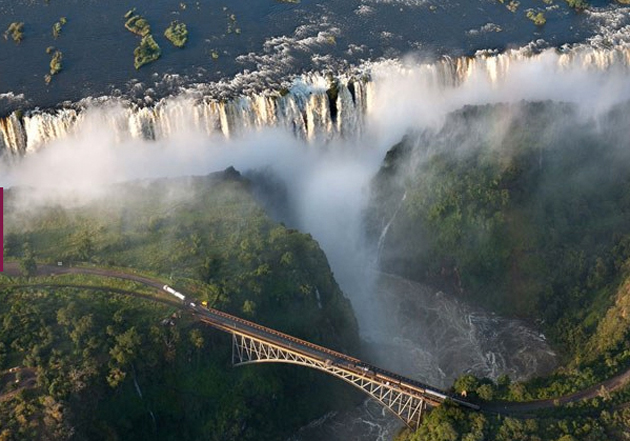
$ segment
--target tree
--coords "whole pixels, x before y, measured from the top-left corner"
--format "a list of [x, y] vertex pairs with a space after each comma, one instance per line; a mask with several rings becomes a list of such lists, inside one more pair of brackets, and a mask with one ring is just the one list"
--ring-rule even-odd
[[133, 360], [137, 355], [137, 351], [141, 344], [141, 339], [135, 327], [132, 327], [124, 333], [116, 337], [116, 345], [109, 351], [112, 358], [117, 361], [120, 366], [124, 365]]
[[29, 243], [28, 242], [23, 245], [23, 253], [22, 258], [19, 263], [20, 269], [23, 275], [27, 277], [30, 277], [35, 275], [37, 271], [37, 264], [34, 258], [34, 256]]
[[489, 384], [483, 384], [477, 388], [476, 391], [477, 395], [482, 399], [486, 401], [491, 401], [494, 397], [494, 388]]
[[256, 308], [256, 303], [253, 301], [249, 300], [245, 300], [245, 301], [242, 308], [243, 313], [251, 317], [255, 316]]
[[458, 378], [454, 383], [453, 387], [457, 393], [469, 393], [475, 391], [479, 385], [478, 379], [474, 376], [470, 374], [466, 374]]
[[190, 333], [190, 340], [193, 345], [197, 350], [201, 350], [203, 347], [205, 343], [205, 341], [201, 332], [199, 329], [193, 329]]
[[88, 230], [82, 230], [75, 235], [74, 240], [74, 253], [77, 259], [83, 261], [89, 260], [94, 252], [94, 245], [93, 240], [91, 234]]

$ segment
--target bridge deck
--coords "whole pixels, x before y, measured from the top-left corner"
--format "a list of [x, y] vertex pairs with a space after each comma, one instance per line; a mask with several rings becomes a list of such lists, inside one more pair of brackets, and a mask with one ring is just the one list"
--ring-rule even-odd
[[226, 332], [240, 334], [269, 342], [285, 349], [291, 351], [327, 362], [354, 373], [377, 378], [384, 383], [395, 385], [412, 393], [422, 395], [431, 405], [438, 405], [448, 398], [461, 404], [469, 405], [456, 397], [451, 396], [444, 391], [414, 380], [372, 365], [350, 356], [297, 338], [212, 308], [194, 307], [189, 304], [188, 306], [201, 321]]

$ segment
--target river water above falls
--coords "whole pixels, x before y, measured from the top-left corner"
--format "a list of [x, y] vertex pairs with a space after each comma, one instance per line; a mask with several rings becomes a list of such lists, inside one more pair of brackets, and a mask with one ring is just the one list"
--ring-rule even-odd
[[[515, 13], [497, 0], [471, 0], [467, 1], [405, 0], [292, 1], [204, 0], [192, 2], [138, 0], [134, 1], [58, 0], [51, 2], [27, 0], [0, 1], [0, 29], [3, 33], [11, 22], [24, 22], [24, 39], [19, 45], [3, 41], [0, 47], [0, 117], [8, 110], [29, 107], [53, 107], [64, 101], [107, 95], [125, 95], [141, 102], [149, 102], [179, 92], [182, 86], [215, 83], [214, 93], [217, 98], [244, 91], [248, 93], [271, 88], [281, 88], [288, 77], [312, 70], [337, 70], [370, 59], [401, 57], [412, 51], [420, 51], [425, 54], [458, 56], [485, 49], [502, 49], [527, 45], [531, 41], [545, 41], [544, 45], [557, 46], [586, 40], [597, 33], [602, 14], [616, 13], [616, 8], [605, 0], [591, 0], [595, 10], [578, 14], [563, 3], [544, 4], [536, 0], [521, 0]], [[138, 70], [134, 69], [133, 52], [140, 39], [124, 29], [125, 13], [133, 8], [149, 21], [154, 36], [162, 51], [161, 59]], [[189, 40], [184, 50], [172, 46], [162, 35], [171, 20], [182, 20], [189, 28]], [[63, 71], [48, 85], [44, 80], [51, 59], [45, 49], [52, 45], [63, 52]], [[534, 26], [525, 14], [530, 8], [543, 11], [549, 22], [543, 27]], [[67, 17], [67, 24], [58, 38], [53, 38], [50, 27], [61, 17]]]

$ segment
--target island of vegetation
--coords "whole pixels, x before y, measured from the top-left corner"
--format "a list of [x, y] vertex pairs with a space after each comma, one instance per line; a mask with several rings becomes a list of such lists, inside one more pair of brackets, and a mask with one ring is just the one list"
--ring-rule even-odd
[[5, 192], [5, 258], [20, 262], [25, 277], [0, 276], [0, 436], [1, 440], [132, 440], [207, 439], [270, 440], [286, 439], [295, 429], [337, 407], [355, 403], [352, 389], [319, 372], [302, 368], [272, 365], [232, 367], [230, 336], [201, 324], [177, 307], [147, 299], [172, 301], [172, 297], [131, 281], [84, 275], [35, 276], [44, 264], [114, 268], [155, 278], [219, 309], [345, 352], [356, 353], [359, 335], [350, 305], [337, 286], [323, 252], [311, 237], [273, 222], [254, 200], [249, 182], [231, 169], [210, 176], [120, 184], [91, 202], [68, 209], [54, 203], [38, 209], [16, 210], [30, 190], [15, 188]]
[[137, 70], [144, 65], [152, 62], [158, 59], [161, 55], [161, 49], [154, 39], [150, 32], [151, 30], [150, 26], [147, 20], [140, 15], [135, 13], [135, 9], [132, 9], [125, 14], [126, 21], [125, 26], [126, 29], [142, 38], [139, 44], [134, 50], [134, 66]]
[[172, 21], [164, 33], [165, 37], [174, 45], [181, 48], [186, 44], [188, 36], [188, 31], [185, 23], [182, 23], [176, 20]]
[[[596, 121], [580, 118], [577, 107], [546, 102], [514, 105], [472, 106], [452, 114], [439, 132], [408, 137], [389, 152], [384, 165], [374, 183], [369, 223], [376, 239], [399, 205], [398, 213], [389, 227], [381, 259], [383, 270], [427, 283], [498, 312], [536, 322], [562, 356], [563, 366], [551, 376], [524, 383], [513, 382], [507, 377], [490, 380], [464, 376], [456, 382], [453, 390], [484, 406], [496, 406], [503, 401], [549, 400], [548, 405], [516, 417], [469, 413], [447, 405], [433, 411], [416, 434], [407, 432], [399, 439], [428, 441], [445, 440], [539, 440], [544, 441], [623, 440], [630, 424], [630, 386], [621, 379], [611, 390], [601, 382], [630, 372], [630, 172], [630, 158], [624, 151], [627, 141], [623, 127], [627, 127], [628, 104], [617, 107]], [[583, 401], [567, 402], [562, 397], [594, 386], [596, 392]]]
[[589, 4], [587, 0], [565, 0], [569, 7], [573, 8], [577, 11], [582, 11], [588, 8]]
[[134, 65], [137, 70], [142, 66], [149, 63], [159, 59], [161, 54], [161, 50], [159, 46], [150, 34], [143, 37], [140, 42], [139, 46], [134, 49]]
[[8, 40], [10, 36], [15, 43], [19, 43], [23, 40], [24, 36], [24, 22], [12, 22], [4, 33], [3, 35], [5, 40]]
[[520, 5], [520, 2], [517, 0], [510, 0], [510, 1], [506, 3], [506, 0], [497, 0], [501, 3], [504, 4], [509, 11], [513, 13], [515, 13]]
[[62, 29], [63, 27], [67, 22], [67, 21], [66, 17], [61, 17], [58, 22], [55, 22], [52, 29], [52, 33], [54, 38], [57, 39], [61, 34]]
[[62, 65], [63, 53], [59, 50], [55, 50], [52, 56], [50, 63], [50, 75], [55, 75], [59, 73], [62, 69]]
[[540, 26], [546, 24], [546, 19], [543, 12], [540, 12], [536, 13], [536, 12], [532, 10], [528, 10], [526, 15], [528, 19], [530, 19], [535, 25]]
[[50, 84], [52, 80], [54, 75], [58, 74], [62, 69], [62, 64], [63, 54], [61, 51], [57, 50], [52, 46], [49, 46], [46, 50], [46, 54], [52, 54], [51, 60], [49, 66], [50, 67], [49, 74], [46, 74], [44, 77], [46, 84]]
[[147, 20], [142, 17], [142, 16], [137, 14], [135, 15], [132, 14], [125, 23], [125, 28], [131, 32], [135, 34], [143, 37], [149, 35], [151, 31], [151, 28]]

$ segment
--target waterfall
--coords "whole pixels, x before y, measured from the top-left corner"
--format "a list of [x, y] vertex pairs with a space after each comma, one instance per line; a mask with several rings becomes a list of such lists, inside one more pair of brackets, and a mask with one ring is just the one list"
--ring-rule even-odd
[[[311, 141], [318, 140], [325, 141], [337, 136], [349, 136], [358, 132], [362, 114], [366, 109], [366, 101], [369, 90], [364, 80], [347, 79], [339, 85], [339, 93], [334, 106], [337, 110], [336, 122], [332, 122], [331, 105], [326, 88], [311, 88], [297, 87], [283, 95], [258, 95], [217, 102], [209, 98], [200, 99], [186, 93], [178, 97], [164, 98], [153, 107], [140, 107], [117, 100], [100, 100], [96, 106], [111, 109], [103, 115], [103, 124], [110, 127], [119, 139], [131, 138], [151, 140], [165, 139], [176, 133], [191, 130], [209, 135], [220, 134], [229, 138], [253, 129], [268, 127], [281, 127], [290, 130], [299, 138]], [[95, 105], [47, 111], [34, 110], [22, 115], [19, 111], [0, 119], [0, 151], [16, 157], [35, 152], [51, 141], [69, 136], [81, 126], [86, 112]]]
[[536, 52], [529, 47], [507, 51], [499, 54], [489, 51], [480, 51], [471, 57], [443, 58], [435, 62], [409, 66], [399, 61], [392, 60], [365, 64], [348, 75], [336, 77], [308, 73], [294, 80], [290, 89], [218, 101], [190, 90], [177, 97], [164, 98], [151, 107], [143, 107], [118, 99], [99, 99], [56, 110], [31, 110], [24, 113], [17, 111], [0, 119], [0, 156], [18, 157], [35, 152], [48, 143], [69, 136], [81, 126], [85, 113], [95, 106], [118, 108], [104, 116], [103, 125], [111, 127], [118, 139], [133, 138], [156, 140], [167, 138], [174, 133], [191, 130], [209, 135], [237, 136], [243, 132], [268, 127], [284, 128], [294, 133], [297, 138], [309, 141], [327, 142], [336, 138], [351, 138], [363, 132], [366, 117], [375, 109], [375, 92], [378, 88], [378, 81], [371, 79], [374, 73], [382, 68], [394, 69], [400, 75], [410, 72], [431, 90], [455, 89], [467, 83], [482, 80], [491, 85], [501, 83], [517, 65], [533, 68], [543, 67], [552, 71], [585, 70], [603, 71], [617, 69], [626, 73], [630, 65], [630, 46], [625, 43], [608, 48], [595, 48], [584, 44], [571, 48], [547, 49]]
[[17, 112], [13, 112], [9, 117], [0, 119], [0, 153], [8, 152], [9, 154], [16, 155], [25, 154], [27, 137], [22, 123]]

